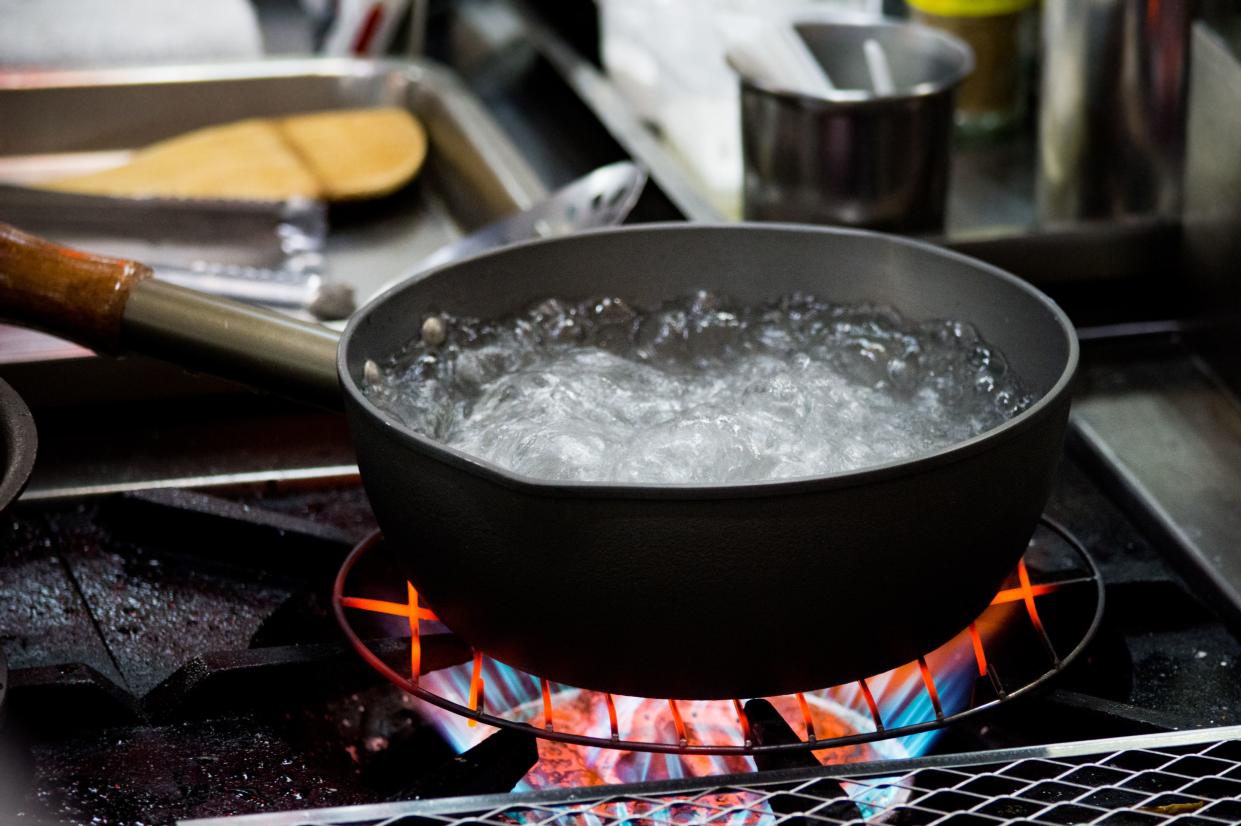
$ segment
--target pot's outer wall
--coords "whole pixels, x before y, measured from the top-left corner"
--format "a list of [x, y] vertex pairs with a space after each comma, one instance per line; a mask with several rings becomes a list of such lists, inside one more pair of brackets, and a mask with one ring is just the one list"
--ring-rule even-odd
[[384, 355], [413, 335], [429, 310], [462, 312], [473, 292], [473, 315], [499, 315], [552, 295], [617, 294], [646, 307], [705, 283], [748, 302], [808, 288], [831, 300], [889, 302], [915, 318], [950, 316], [975, 322], [1037, 393], [1056, 392], [1021, 420], [959, 451], [890, 469], [829, 477], [799, 485], [689, 490], [651, 486], [626, 492], [567, 485], [533, 485], [472, 466], [382, 420], [352, 391], [345, 397], [368, 497], [410, 580], [440, 617], [467, 642], [500, 660], [556, 682], [629, 695], [685, 698], [762, 697], [840, 684], [896, 667], [944, 643], [981, 613], [1023, 552], [1047, 497], [1064, 436], [1069, 404], [1065, 374], [1077, 357], [1071, 331], [1045, 298], [983, 265], [927, 247], [871, 235], [775, 227], [628, 229], [521, 247], [450, 267], [388, 296], [346, 333], [344, 381], [358, 378], [364, 358]]

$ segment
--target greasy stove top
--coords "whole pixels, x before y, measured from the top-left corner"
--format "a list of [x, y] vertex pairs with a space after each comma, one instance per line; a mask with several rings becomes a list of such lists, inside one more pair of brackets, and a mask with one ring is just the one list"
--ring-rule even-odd
[[[0, 564], [0, 645], [9, 659], [10, 685], [0, 736], [0, 818], [22, 811], [32, 818], [102, 823], [164, 823], [181, 818], [509, 791], [539, 756], [529, 736], [501, 731], [461, 759], [417, 713], [410, 700], [371, 671], [345, 647], [329, 614], [328, 588], [348, 547], [374, 527], [360, 488], [220, 496], [180, 491], [153, 491], [66, 504], [25, 505], [5, 519]], [[1168, 564], [1072, 460], [1064, 461], [1048, 512], [1082, 540], [1100, 566], [1108, 592], [1104, 626], [1085, 655], [1044, 693], [943, 733], [934, 749], [942, 753], [1241, 722], [1241, 643], [1199, 604]], [[427, 669], [468, 661], [469, 650], [450, 638], [437, 638], [426, 646]], [[384, 652], [396, 662], [409, 656], [403, 641], [395, 640]]]

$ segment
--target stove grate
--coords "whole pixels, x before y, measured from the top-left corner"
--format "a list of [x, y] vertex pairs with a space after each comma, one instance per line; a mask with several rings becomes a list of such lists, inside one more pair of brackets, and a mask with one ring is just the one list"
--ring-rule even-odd
[[397, 803], [186, 822], [185, 826], [408, 826], [415, 824], [510, 826], [521, 824], [556, 826], [679, 826], [686, 824], [739, 824], [759, 826], [827, 824], [949, 826], [1056, 823], [1067, 824], [1211, 826], [1241, 822], [1241, 726], [1236, 726], [956, 755], [633, 785]]
[[[1102, 618], [1104, 591], [1097, 567], [1081, 543], [1055, 522], [1045, 517], [1011, 583], [997, 594], [991, 606], [1021, 605], [1036, 642], [1018, 675], [996, 664], [995, 640], [985, 640], [977, 621], [938, 652], [959, 646], [976, 666], [979, 677], [988, 684], [991, 697], [948, 712], [942, 705], [933, 668], [928, 663], [937, 651], [916, 659], [917, 674], [934, 715], [924, 719], [893, 725], [875, 698], [867, 679], [859, 680], [851, 695], [865, 699], [865, 705], [856, 709], [861, 724], [849, 733], [826, 737], [817, 737], [805, 694], [794, 695], [802, 714], [802, 734], [786, 743], [763, 743], [752, 737], [741, 699], [731, 700], [735, 729], [730, 742], [693, 740], [686, 725], [679, 699], [660, 700], [672, 725], [661, 729], [674, 735], [664, 740], [636, 736], [619, 726], [613, 696], [604, 694], [610, 725], [609, 730], [567, 730], [556, 712], [549, 680], [528, 676], [539, 683], [543, 706], [539, 724], [488, 711], [483, 673], [484, 653], [475, 651], [469, 689], [459, 697], [433, 691], [423, 679], [421, 623], [436, 620], [434, 613], [421, 603], [413, 584], [405, 583], [406, 602], [399, 602], [345, 594], [354, 585], [353, 573], [382, 542], [377, 532], [357, 546], [345, 561], [336, 580], [333, 601], [337, 620], [353, 648], [391, 683], [422, 700], [478, 723], [524, 732], [570, 744], [636, 751], [705, 755], [754, 755], [801, 750], [820, 750], [908, 736], [937, 729], [1025, 695], [1047, 682], [1069, 665], [1091, 640]], [[392, 616], [408, 623], [410, 644], [409, 671], [403, 675], [383, 660], [357, 630], [350, 614], [368, 613]], [[1041, 598], [1079, 588], [1091, 595], [1090, 611], [1058, 649], [1036, 605]], [[1064, 561], [1033, 581], [1026, 560], [1052, 554], [1044, 544], [1054, 545]], [[1045, 663], [1031, 671], [1026, 665], [1041, 657]]]

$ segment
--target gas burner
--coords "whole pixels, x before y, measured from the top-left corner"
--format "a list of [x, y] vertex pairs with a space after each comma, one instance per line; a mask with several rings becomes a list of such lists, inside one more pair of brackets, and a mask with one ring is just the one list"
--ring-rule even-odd
[[[1044, 516], [1018, 567], [988, 609], [954, 639], [906, 666], [846, 685], [769, 700], [801, 717], [797, 738], [772, 744], [754, 736], [742, 700], [694, 701], [677, 699], [643, 700], [572, 688], [575, 697], [597, 694], [608, 714], [597, 721], [557, 709], [555, 698], [565, 696], [566, 687], [554, 687], [548, 680], [518, 672], [474, 650], [467, 690], [446, 691], [451, 682], [421, 672], [421, 648], [429, 628], [443, 630], [430, 607], [421, 604], [412, 583], [402, 583], [403, 601], [353, 595], [360, 584], [390, 597], [394, 584], [380, 533], [371, 534], [350, 553], [336, 578], [332, 602], [338, 622], [355, 650], [390, 682], [419, 699], [479, 723], [572, 744], [634, 751], [707, 755], [754, 755], [784, 751], [829, 749], [924, 733], [981, 713], [1033, 691], [1065, 669], [1089, 643], [1100, 623], [1105, 595], [1099, 571], [1084, 547], [1063, 527]], [[539, 701], [488, 711], [484, 663], [538, 688]], [[410, 636], [410, 673], [404, 676], [385, 663], [374, 647], [384, 636]], [[721, 719], [726, 714], [733, 730], [722, 737], [715, 726], [707, 738], [699, 737], [694, 721], [701, 718]], [[908, 696], [912, 690], [929, 702], [925, 719], [910, 719]], [[838, 723], [827, 736], [814, 723], [826, 707]], [[959, 698], [942, 698], [944, 684], [964, 684]], [[650, 725], [652, 708], [660, 708], [670, 725]], [[637, 714], [619, 714], [618, 708], [631, 711], [641, 705], [642, 731], [638, 731]], [[900, 715], [892, 711], [898, 695], [906, 697]], [[389, 623], [374, 623], [375, 615], [382, 615]], [[399, 633], [389, 621], [399, 618]], [[723, 703], [709, 714], [698, 712]], [[360, 635], [358, 624], [370, 625]]]

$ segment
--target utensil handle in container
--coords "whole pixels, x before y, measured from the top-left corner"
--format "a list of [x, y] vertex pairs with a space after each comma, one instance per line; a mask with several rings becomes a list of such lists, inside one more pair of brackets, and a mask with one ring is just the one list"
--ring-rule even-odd
[[15, 323], [37, 327], [105, 353], [134, 351], [322, 405], [339, 408], [342, 404], [335, 359], [339, 336], [334, 330], [259, 308], [152, 279], [151, 268], [136, 262], [91, 255], [54, 244], [0, 223], [0, 316]]

